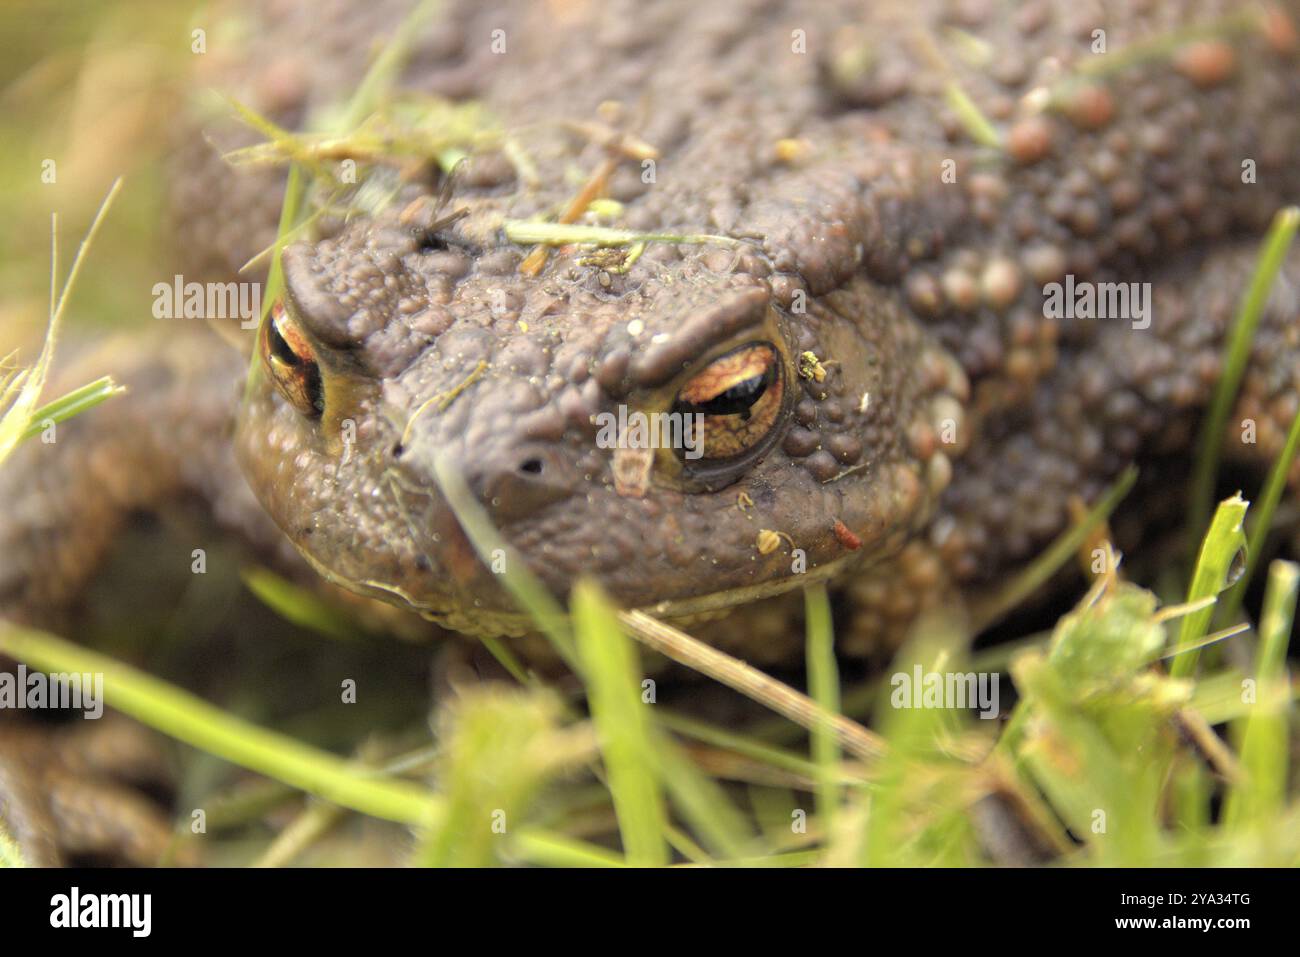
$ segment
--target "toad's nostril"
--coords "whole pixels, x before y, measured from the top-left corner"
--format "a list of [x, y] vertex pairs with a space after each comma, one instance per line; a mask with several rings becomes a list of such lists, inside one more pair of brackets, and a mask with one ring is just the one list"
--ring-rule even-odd
[[[577, 480], [574, 471], [556, 451], [533, 446], [504, 451], [497, 455], [488, 454], [469, 483], [497, 521], [514, 521], [534, 514], [540, 510], [573, 494]], [[499, 462], [499, 467], [493, 468], [490, 462]]]

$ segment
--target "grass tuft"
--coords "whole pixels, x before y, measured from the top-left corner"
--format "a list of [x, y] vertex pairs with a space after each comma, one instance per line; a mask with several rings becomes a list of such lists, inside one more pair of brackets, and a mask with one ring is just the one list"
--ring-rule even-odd
[[50, 310], [45, 340], [40, 355], [31, 367], [0, 372], [0, 465], [4, 462], [20, 442], [39, 433], [47, 420], [62, 421], [122, 391], [109, 379], [102, 379], [84, 386], [37, 410], [37, 404], [49, 374], [61, 324], [87, 254], [102, 226], [123, 183], [119, 177], [108, 191], [77, 251], [67, 278], [58, 293], [58, 241], [57, 216], [52, 217], [51, 239]]

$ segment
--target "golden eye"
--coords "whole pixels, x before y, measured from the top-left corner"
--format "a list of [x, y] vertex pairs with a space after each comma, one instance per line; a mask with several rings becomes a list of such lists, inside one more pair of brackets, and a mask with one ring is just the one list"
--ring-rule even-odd
[[283, 397], [302, 415], [318, 416], [324, 409], [324, 396], [321, 378], [313, 347], [287, 314], [281, 301], [276, 301], [273, 305], [269, 317], [263, 324], [260, 339], [260, 354], [270, 377]]
[[674, 413], [702, 415], [702, 458], [715, 460], [734, 457], [754, 447], [774, 426], [782, 404], [783, 386], [780, 355], [771, 344], [756, 343], [743, 346], [718, 358], [689, 381], [678, 394], [673, 406]]

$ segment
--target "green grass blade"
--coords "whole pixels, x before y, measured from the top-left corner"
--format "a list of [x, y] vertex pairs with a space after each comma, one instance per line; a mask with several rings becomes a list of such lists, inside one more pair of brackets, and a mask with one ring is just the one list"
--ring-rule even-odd
[[661, 764], [654, 748], [648, 706], [641, 701], [640, 674], [634, 644], [625, 636], [613, 610], [595, 585], [582, 580], [573, 588], [572, 605], [574, 632], [587, 686], [588, 700], [599, 739], [628, 863], [637, 866], [662, 866], [669, 863], [669, 852], [664, 837], [667, 820], [658, 774]]
[[60, 423], [88, 410], [112, 397], [125, 393], [125, 387], [116, 384], [111, 376], [104, 376], [80, 387], [43, 406], [31, 414], [31, 420], [27, 429], [20, 438], [20, 442], [34, 437], [41, 433], [48, 423]]
[[660, 242], [682, 244], [713, 244], [731, 246], [744, 245], [742, 240], [720, 235], [649, 232], [576, 224], [551, 223], [528, 220], [507, 219], [503, 224], [504, 235], [512, 242], [524, 245], [538, 244], [556, 246], [576, 244], [609, 247], [629, 245], [636, 243]]
[[1043, 553], [1009, 583], [989, 598], [982, 601], [973, 609], [973, 631], [980, 632], [1023, 603], [1050, 579], [1088, 539], [1089, 535], [1105, 521], [1129, 493], [1137, 479], [1138, 469], [1131, 465], [1120, 476], [1079, 524], [1062, 533]]
[[394, 84], [413, 47], [417, 32], [440, 8], [442, 0], [421, 0], [399, 25], [387, 42], [356, 89], [347, 106], [334, 125], [338, 131], [347, 131], [355, 128], [370, 114], [375, 111]]
[[1226, 623], [1236, 619], [1246, 591], [1263, 552], [1276, 510], [1287, 487], [1287, 479], [1300, 447], [1300, 410], [1292, 421], [1284, 447], [1274, 462], [1250, 518], [1249, 526], [1247, 559], [1244, 573], [1221, 602], [1220, 620]]
[[[266, 321], [272, 307], [284, 290], [280, 253], [297, 227], [306, 196], [306, 182], [300, 167], [295, 164], [290, 166], [275, 241], [272, 248], [273, 253], [262, 304], [262, 321]], [[252, 388], [255, 376], [260, 373], [261, 365], [254, 350], [252, 365], [253, 373], [249, 377], [249, 387]]]
[[[49, 320], [42, 349], [35, 363], [21, 374], [8, 378], [0, 400], [0, 463], [4, 462], [17, 444], [27, 435], [35, 409], [51, 367], [55, 345], [67, 305], [88, 253], [122, 185], [122, 179], [118, 177], [104, 197], [76, 253], [68, 277], [56, 299], [52, 299]], [[52, 231], [51, 295], [57, 284], [57, 219], [53, 219]]]
[[[1247, 544], [1243, 524], [1249, 504], [1237, 495], [1220, 503], [1203, 542], [1186, 598], [1188, 603], [1219, 595], [1227, 585], [1230, 571]], [[1183, 616], [1170, 672], [1174, 678], [1186, 678], [1194, 673], [1200, 650], [1195, 647], [1207, 633], [1214, 611], [1213, 605]]]
[[664, 787], [682, 818], [693, 828], [701, 840], [714, 854], [726, 857], [738, 857], [744, 854], [753, 836], [745, 818], [722, 787], [693, 764], [672, 741], [661, 735], [656, 735], [656, 743]]
[[1246, 370], [1258, 325], [1277, 275], [1290, 248], [1300, 222], [1300, 207], [1287, 207], [1277, 214], [1263, 242], [1258, 260], [1247, 291], [1227, 339], [1224, 369], [1213, 395], [1209, 412], [1200, 432], [1198, 453], [1191, 486], [1189, 536], [1188, 548], [1192, 548], [1207, 525], [1226, 423]]
[[[836, 714], [841, 712], [839, 679], [834, 647], [834, 638], [829, 597], [823, 582], [805, 588], [806, 628], [806, 654], [809, 694], [826, 711]], [[812, 756], [817, 768], [816, 808], [826, 833], [832, 833], [837, 810], [841, 799], [838, 783], [838, 766], [841, 756], [833, 730], [820, 723], [812, 729], [810, 739]]]
[[460, 473], [445, 456], [435, 453], [432, 472], [435, 483], [482, 561], [491, 566], [493, 552], [498, 550], [506, 556], [503, 584], [536, 625], [550, 640], [557, 652], [569, 667], [577, 672], [580, 668], [568, 617], [560, 605], [544, 586], [529, 571], [524, 562], [499, 534], [486, 512], [474, 497]]
[[998, 131], [960, 85], [954, 81], [949, 81], [944, 88], [944, 97], [969, 135], [979, 144], [994, 149], [1002, 149], [1005, 145], [1002, 137]]
[[1286, 683], [1286, 652], [1294, 621], [1300, 581], [1300, 565], [1277, 560], [1271, 565], [1260, 626], [1261, 637], [1256, 662], [1256, 703], [1239, 732], [1241, 763], [1245, 775], [1229, 794], [1225, 810], [1225, 819], [1229, 827], [1242, 827], [1273, 819], [1284, 807], [1288, 758], [1288, 719], [1291, 694]]
[[[743, 734], [677, 713], [661, 710], [658, 714], [659, 724], [678, 734], [720, 748], [725, 749], [780, 770], [812, 780], [816, 780], [817, 765], [803, 756], [763, 741], [751, 734]], [[847, 780], [841, 768], [837, 773], [837, 780]]]
[[103, 673], [104, 698], [112, 707], [169, 736], [238, 765], [260, 773], [327, 800], [378, 818], [409, 824], [426, 824], [436, 815], [439, 805], [433, 795], [411, 784], [359, 771], [340, 758], [230, 715], [187, 692], [119, 662], [46, 633], [0, 622], [0, 652], [31, 666], [54, 673]]
[[342, 641], [351, 641], [357, 637], [346, 615], [322, 600], [315, 594], [288, 581], [269, 569], [259, 566], [251, 566], [241, 570], [240, 576], [245, 585], [260, 601], [287, 621], [330, 638]]
[[555, 834], [526, 828], [518, 835], [512, 845], [513, 855], [527, 863], [541, 866], [558, 867], [627, 867], [626, 862], [614, 852], [578, 840]]

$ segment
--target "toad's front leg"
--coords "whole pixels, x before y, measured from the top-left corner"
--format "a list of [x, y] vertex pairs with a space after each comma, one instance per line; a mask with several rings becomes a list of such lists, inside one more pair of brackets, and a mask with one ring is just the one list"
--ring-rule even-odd
[[[227, 354], [211, 335], [196, 329], [155, 342], [127, 337], [111, 339], [74, 364], [51, 385], [51, 395], [107, 372], [128, 386], [129, 393], [45, 432], [53, 441], [32, 440], [17, 448], [0, 472], [0, 629], [4, 619], [74, 633], [79, 600], [134, 514], [161, 511], [195, 496], [208, 500], [220, 523], [242, 529], [262, 550], [278, 548], [279, 533], [260, 515], [229, 454], [227, 433], [245, 360], [232, 351]], [[170, 840], [171, 828], [164, 811], [135, 788], [141, 783], [159, 783], [163, 766], [157, 740], [131, 721], [113, 717], [68, 725], [22, 721], [5, 714], [0, 720], [0, 817], [29, 864], [52, 865], [78, 860], [157, 864]]]

